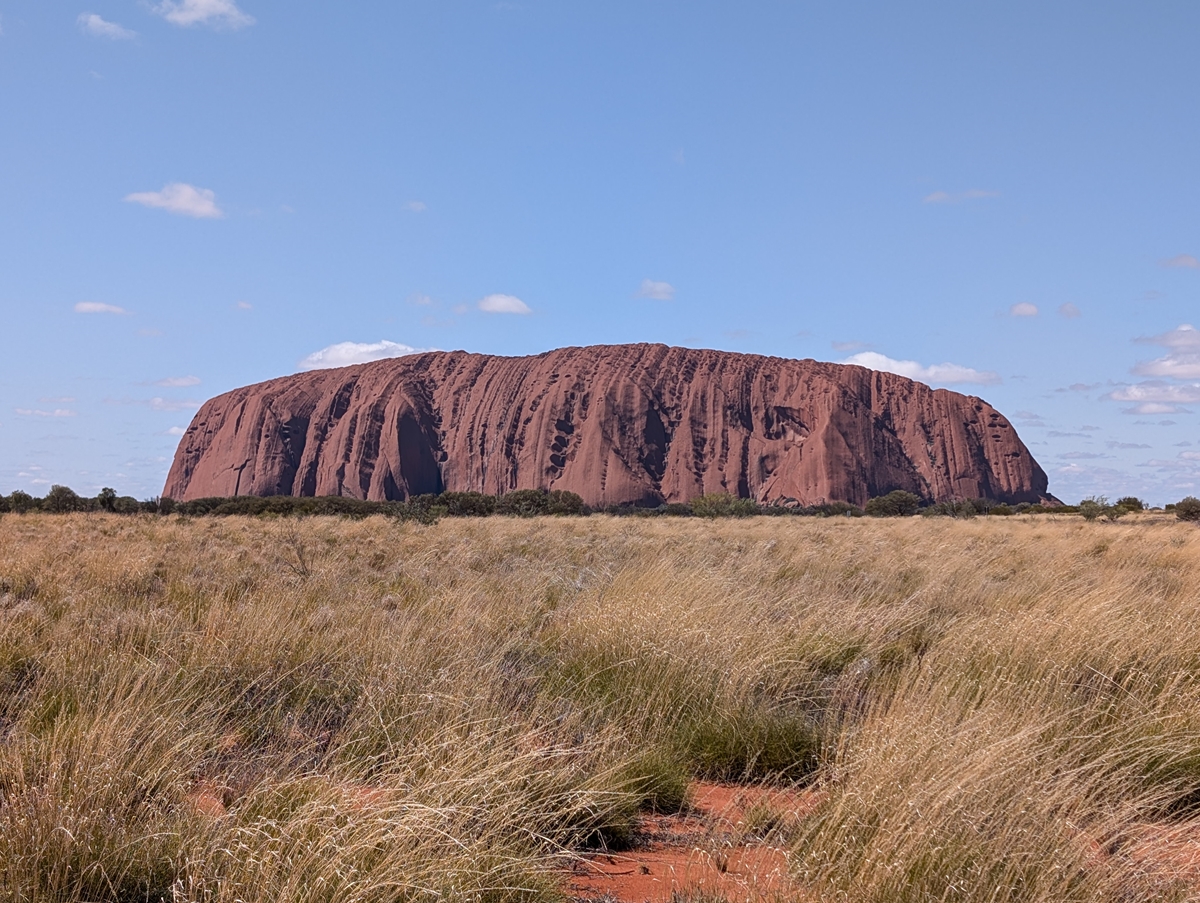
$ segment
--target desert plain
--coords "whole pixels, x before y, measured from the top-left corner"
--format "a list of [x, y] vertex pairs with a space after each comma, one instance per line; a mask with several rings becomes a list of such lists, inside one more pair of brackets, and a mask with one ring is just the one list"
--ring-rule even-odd
[[969, 518], [461, 518], [426, 524], [385, 519], [202, 517], [26, 514], [0, 516], [0, 899], [36, 903], [326, 903], [453, 900], [498, 901], [1124, 901], [1200, 899], [1200, 533], [1171, 515], [1139, 513], [1113, 523], [1056, 515]]

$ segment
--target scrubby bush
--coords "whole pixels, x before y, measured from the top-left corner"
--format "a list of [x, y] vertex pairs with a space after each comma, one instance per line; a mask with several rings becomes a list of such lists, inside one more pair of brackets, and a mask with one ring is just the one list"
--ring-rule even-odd
[[1178, 518], [1183, 521], [1200, 521], [1200, 499], [1189, 496], [1175, 503], [1174, 510]]
[[496, 508], [497, 513], [511, 516], [530, 517], [546, 514], [549, 506], [548, 493], [535, 489], [527, 489], [508, 492], [499, 498]]
[[16, 513], [23, 514], [38, 507], [37, 502], [30, 494], [20, 490], [14, 490], [9, 497], [9, 502], [11, 510]]
[[1145, 510], [1147, 506], [1141, 499], [1133, 496], [1126, 496], [1117, 500], [1115, 507], [1124, 509], [1129, 512], [1139, 512]]
[[586, 507], [582, 497], [576, 493], [564, 490], [552, 490], [547, 494], [546, 509], [546, 514], [564, 516], [578, 516], [586, 513]]
[[913, 493], [902, 490], [895, 490], [883, 496], [870, 499], [867, 503], [864, 510], [868, 516], [883, 517], [912, 516], [918, 512], [920, 505], [920, 498]]
[[726, 517], [746, 517], [759, 513], [759, 507], [753, 499], [744, 499], [725, 493], [709, 493], [692, 500], [690, 504], [694, 516], [711, 518]]
[[458, 517], [487, 517], [495, 512], [497, 504], [496, 497], [473, 491], [459, 492], [448, 491], [441, 494], [439, 498], [440, 504], [444, 506], [449, 516]]
[[941, 501], [919, 510], [922, 516], [945, 516], [963, 519], [972, 518], [980, 513], [971, 500], [963, 499]]
[[1094, 496], [1083, 499], [1078, 506], [1079, 513], [1084, 519], [1090, 522], [1097, 520], [1108, 506], [1107, 498], [1103, 496]]

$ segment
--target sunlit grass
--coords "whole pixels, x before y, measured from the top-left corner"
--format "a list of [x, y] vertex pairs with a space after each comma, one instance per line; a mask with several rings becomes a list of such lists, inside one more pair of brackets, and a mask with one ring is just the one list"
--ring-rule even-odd
[[1144, 514], [1111, 525], [1043, 516], [978, 519], [450, 519], [431, 526], [373, 518], [363, 521], [11, 515], [0, 518], [0, 899], [31, 901], [258, 901], [549, 900], [562, 895], [555, 869], [572, 850], [630, 843], [638, 809], [679, 810], [692, 777], [797, 783], [821, 794], [813, 815], [771, 829], [792, 845], [796, 872], [814, 900], [1187, 900], [1186, 875], [1129, 858], [1130, 843], [1158, 826], [1188, 826], [1200, 808], [1200, 537], [1191, 525]]

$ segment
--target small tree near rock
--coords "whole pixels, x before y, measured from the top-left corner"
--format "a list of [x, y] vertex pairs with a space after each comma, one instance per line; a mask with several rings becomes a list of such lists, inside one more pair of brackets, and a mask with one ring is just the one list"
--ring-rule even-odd
[[1200, 521], [1200, 500], [1195, 497], [1189, 496], [1176, 503], [1174, 509], [1177, 516], [1180, 520], [1191, 522]]
[[902, 490], [895, 490], [883, 496], [870, 499], [866, 504], [864, 511], [868, 516], [881, 517], [894, 517], [915, 515], [920, 507], [920, 498], [916, 494]]
[[65, 513], [74, 511], [79, 509], [81, 500], [79, 496], [68, 487], [60, 485], [53, 485], [49, 492], [43, 500], [42, 505], [42, 510], [54, 513]]

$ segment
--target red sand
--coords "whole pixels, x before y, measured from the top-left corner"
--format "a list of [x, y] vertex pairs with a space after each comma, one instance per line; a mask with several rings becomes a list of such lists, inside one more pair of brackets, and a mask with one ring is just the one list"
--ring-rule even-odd
[[657, 903], [670, 900], [674, 893], [701, 892], [720, 896], [734, 903], [747, 903], [768, 898], [785, 897], [796, 889], [789, 875], [788, 851], [772, 845], [755, 831], [753, 822], [764, 816], [779, 818], [803, 817], [819, 800], [817, 793], [703, 783], [693, 785], [691, 810], [681, 815], [652, 815], [641, 818], [634, 848], [628, 852], [591, 854], [578, 861], [567, 880], [568, 893], [574, 901], [617, 901], [623, 903]]

